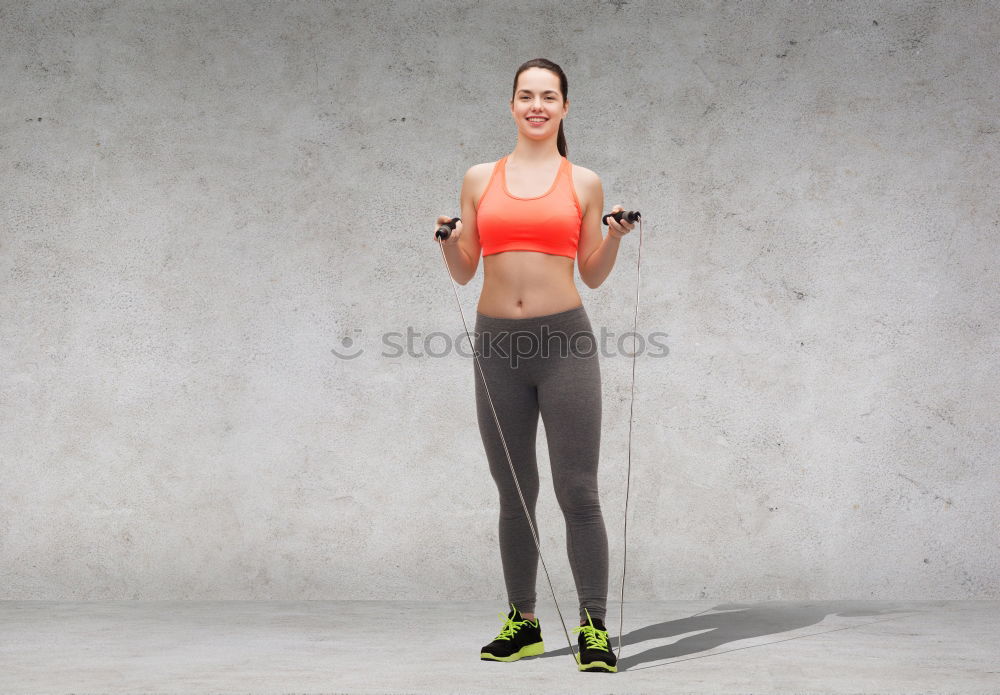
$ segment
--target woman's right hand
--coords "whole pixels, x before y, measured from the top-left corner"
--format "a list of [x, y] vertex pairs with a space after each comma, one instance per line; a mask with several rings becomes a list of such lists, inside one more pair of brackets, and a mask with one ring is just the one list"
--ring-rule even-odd
[[452, 230], [448, 238], [442, 241], [437, 238], [436, 233], [441, 226], [451, 221], [452, 217], [445, 215], [437, 217], [437, 222], [434, 228], [434, 240], [447, 246], [456, 245], [461, 235], [462, 227], [462, 221], [458, 220], [455, 224], [455, 229]]

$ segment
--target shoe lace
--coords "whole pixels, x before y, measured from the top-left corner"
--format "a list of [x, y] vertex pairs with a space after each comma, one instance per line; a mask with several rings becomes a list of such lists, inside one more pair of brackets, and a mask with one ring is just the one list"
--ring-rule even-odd
[[589, 649], [595, 649], [609, 651], [608, 644], [607, 631], [588, 625], [574, 628], [573, 632], [583, 632], [585, 637], [586, 647]]
[[520, 627], [521, 627], [530, 621], [527, 620], [515, 621], [500, 612], [499, 617], [504, 620], [504, 624], [500, 633], [496, 639], [501, 639], [508, 640], [512, 638]]

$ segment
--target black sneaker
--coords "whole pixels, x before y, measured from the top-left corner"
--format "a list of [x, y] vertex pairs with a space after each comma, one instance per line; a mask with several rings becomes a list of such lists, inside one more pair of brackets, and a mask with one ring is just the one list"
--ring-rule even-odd
[[509, 662], [518, 660], [527, 656], [541, 655], [544, 651], [544, 645], [541, 634], [539, 619], [536, 617], [534, 621], [530, 621], [523, 618], [518, 610], [511, 604], [512, 610], [506, 617], [502, 614], [497, 614], [505, 621], [502, 630], [495, 640], [481, 649], [481, 660], [489, 660]]
[[592, 619], [589, 613], [585, 608], [589, 624], [575, 628], [574, 631], [580, 632], [578, 639], [580, 650], [577, 656], [578, 670], [585, 671], [617, 672], [617, 657], [609, 647], [608, 633], [602, 619]]

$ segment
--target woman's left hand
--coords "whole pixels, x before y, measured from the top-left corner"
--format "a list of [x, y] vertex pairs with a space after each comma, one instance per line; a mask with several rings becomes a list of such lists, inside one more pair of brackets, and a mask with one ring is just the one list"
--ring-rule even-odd
[[[608, 217], [609, 234], [615, 239], [619, 240], [631, 231], [635, 226], [635, 222], [628, 222], [624, 217], [620, 223], [612, 217]], [[617, 205], [612, 208], [611, 213], [615, 213], [624, 210], [624, 206]]]

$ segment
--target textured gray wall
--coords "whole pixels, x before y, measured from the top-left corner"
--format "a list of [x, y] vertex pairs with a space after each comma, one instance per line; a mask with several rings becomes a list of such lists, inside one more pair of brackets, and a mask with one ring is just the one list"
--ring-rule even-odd
[[[465, 330], [431, 229], [437, 214], [457, 214], [462, 172], [512, 150], [517, 133], [507, 109], [514, 69], [541, 55], [562, 65], [569, 76], [568, 157], [602, 175], [607, 201], [644, 212], [639, 331], [667, 333], [668, 357], [639, 356], [633, 434], [626, 599], [998, 598], [998, 363], [1000, 312], [997, 169], [1000, 128], [997, 2], [565, 2], [0, 3], [0, 163], [0, 599], [503, 599], [495, 492], [476, 428], [472, 359], [454, 353], [427, 357], [421, 341], [436, 330], [456, 340]], [[621, 577], [631, 359], [615, 352], [605, 359], [601, 485], [611, 549], [609, 610], [616, 610]], [[596, 291], [578, 283], [595, 328], [618, 335], [631, 329], [639, 229], [624, 241], [613, 275]], [[544, 556], [563, 607], [575, 605], [575, 593], [541, 428], [539, 520]], [[416, 332], [415, 355], [390, 356], [384, 335]], [[471, 323], [482, 282], [481, 272], [458, 293]], [[538, 599], [551, 598], [540, 568]]]

